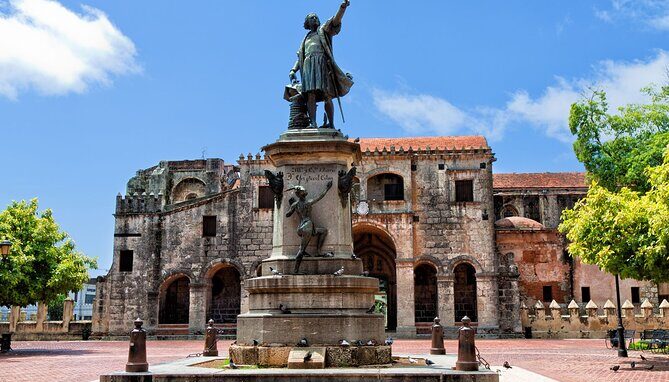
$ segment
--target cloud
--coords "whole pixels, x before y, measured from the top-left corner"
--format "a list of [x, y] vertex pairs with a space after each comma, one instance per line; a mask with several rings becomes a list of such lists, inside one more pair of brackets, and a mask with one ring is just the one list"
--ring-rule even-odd
[[601, 9], [595, 8], [594, 13], [596, 17], [606, 22], [625, 21], [629, 20], [642, 23], [655, 29], [662, 31], [669, 31], [669, 1], [665, 0], [611, 0], [610, 9]]
[[655, 56], [646, 60], [627, 62], [608, 60], [598, 63], [589, 77], [569, 80], [557, 76], [555, 84], [545, 88], [538, 96], [534, 97], [525, 90], [519, 90], [511, 94], [510, 98], [503, 107], [488, 106], [484, 105], [466, 110], [459, 108], [447, 100], [431, 95], [402, 92], [390, 92], [377, 89], [372, 92], [374, 104], [379, 111], [393, 121], [397, 123], [409, 133], [431, 133], [448, 135], [467, 133], [483, 134], [492, 140], [499, 140], [509, 128], [518, 125], [528, 125], [543, 132], [548, 136], [563, 142], [571, 142], [573, 138], [568, 127], [568, 117], [571, 104], [590, 93], [593, 88], [605, 90], [611, 111], [630, 103], [639, 103], [647, 101], [647, 96], [641, 93], [640, 89], [653, 83], [659, 84], [664, 82], [666, 69], [669, 65], [669, 53], [659, 50]]
[[41, 94], [50, 95], [59, 95], [72, 92], [82, 93], [92, 84], [110, 85], [114, 76], [137, 72], [141, 69], [135, 60], [136, 50], [132, 41], [116, 28], [101, 10], [86, 6], [82, 7], [83, 13], [79, 14], [67, 9], [57, 1], [45, 0], [12, 0], [8, 2], [0, 0], [0, 95], [16, 100], [20, 92], [32, 89]]

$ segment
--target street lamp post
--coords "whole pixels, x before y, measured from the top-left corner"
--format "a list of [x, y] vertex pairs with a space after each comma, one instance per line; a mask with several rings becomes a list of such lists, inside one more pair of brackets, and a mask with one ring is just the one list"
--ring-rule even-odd
[[6, 260], [9, 254], [12, 243], [8, 240], [2, 240], [4, 241], [0, 241], [0, 256], [1, 254], [3, 260]]
[[628, 357], [625, 341], [624, 334], [624, 329], [622, 315], [621, 302], [619, 282], [619, 276], [616, 272], [615, 278], [617, 305], [618, 325], [617, 329], [618, 337], [618, 357]]
[[[11, 333], [2, 333], [0, 340], [0, 353], [5, 353], [11, 350]], [[12, 243], [8, 240], [0, 241], [0, 253], [3, 262], [7, 261]]]

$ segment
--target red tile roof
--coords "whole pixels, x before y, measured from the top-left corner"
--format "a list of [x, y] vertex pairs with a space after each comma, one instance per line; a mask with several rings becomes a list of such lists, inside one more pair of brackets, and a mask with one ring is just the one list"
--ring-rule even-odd
[[397, 151], [402, 146], [406, 151], [410, 147], [414, 150], [420, 150], [425, 149], [429, 146], [431, 150], [440, 149], [446, 149], [489, 148], [485, 137], [481, 136], [440, 136], [438, 137], [415, 137], [393, 138], [360, 138], [360, 143], [361, 151], [365, 152], [367, 150], [374, 151], [377, 147], [381, 152], [384, 147], [389, 150], [392, 145]]
[[507, 189], [554, 188], [588, 188], [585, 177], [585, 173], [579, 172], [566, 172], [562, 173], [503, 173], [493, 174], [493, 189]]

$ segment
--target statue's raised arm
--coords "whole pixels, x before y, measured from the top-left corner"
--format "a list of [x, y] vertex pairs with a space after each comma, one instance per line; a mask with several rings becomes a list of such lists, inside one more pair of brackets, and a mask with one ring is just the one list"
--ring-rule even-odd
[[314, 204], [319, 201], [325, 196], [332, 186], [333, 185], [333, 181], [331, 179], [326, 185], [326, 187], [322, 193], [317, 196], [313, 199], [309, 200], [308, 204]]
[[344, 0], [340, 6], [336, 14], [333, 19], [333, 23], [338, 25], [341, 24], [344, 14], [347, 8], [350, 4], [350, 0]]

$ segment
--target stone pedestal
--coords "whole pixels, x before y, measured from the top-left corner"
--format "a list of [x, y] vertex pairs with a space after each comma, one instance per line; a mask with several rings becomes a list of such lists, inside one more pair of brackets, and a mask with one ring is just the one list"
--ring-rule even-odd
[[[294, 346], [300, 339], [305, 338], [313, 345], [338, 345], [340, 340], [345, 339], [351, 343], [360, 340], [366, 342], [370, 340], [382, 343], [385, 337], [383, 314], [367, 313], [374, 304], [374, 296], [378, 291], [378, 279], [352, 274], [336, 276], [332, 273], [343, 266], [345, 270], [361, 271], [362, 265], [360, 260], [331, 258], [319, 259], [307, 258], [303, 263], [305, 270], [327, 272], [322, 274], [267, 276], [264, 269], [272, 264], [274, 269], [293, 269], [294, 260], [277, 260], [270, 259], [263, 262], [263, 276], [246, 280], [246, 287], [249, 294], [249, 312], [238, 316], [237, 344], [242, 345], [250, 345], [255, 340], [264, 345], [279, 346]], [[278, 308], [282, 305], [291, 312], [285, 313]]]
[[[275, 198], [273, 248], [270, 258], [261, 263], [261, 276], [245, 280], [245, 288], [248, 293], [248, 312], [238, 315], [237, 328], [237, 343], [230, 352], [234, 362], [243, 363], [249, 356], [250, 351], [260, 354], [266, 350], [292, 348], [305, 337], [310, 345], [325, 349], [318, 359], [326, 360], [328, 349], [338, 349], [341, 339], [353, 344], [357, 341], [382, 345], [385, 335], [383, 314], [370, 313], [379, 289], [378, 279], [362, 276], [363, 268], [362, 261], [353, 256], [350, 197], [339, 190], [339, 174], [348, 172], [353, 164], [361, 159], [359, 145], [348, 141], [340, 132], [330, 129], [305, 129], [286, 131], [278, 141], [263, 148], [269, 159], [283, 176], [285, 190], [300, 185], [308, 192], [306, 200], [317, 198], [326, 188], [326, 184], [331, 180], [334, 186], [311, 208], [311, 219], [315, 227], [325, 228], [328, 232], [323, 243], [322, 253], [331, 253], [332, 257], [304, 257], [298, 274], [294, 274], [295, 260], [301, 240], [297, 233], [300, 220], [297, 215], [286, 217], [292, 198], [297, 198], [291, 190]], [[373, 350], [374, 354], [387, 353], [387, 357], [356, 357], [356, 365], [371, 362], [390, 362], [390, 351], [380, 352]], [[315, 236], [307, 249], [308, 254], [317, 255]], [[280, 351], [281, 358], [286, 357], [282, 362], [289, 362], [286, 351]], [[324, 360], [312, 364], [322, 367]], [[372, 345], [369, 350], [384, 347]]]
[[[338, 171], [348, 171], [353, 163], [359, 162], [361, 156], [359, 145], [348, 141], [338, 131], [331, 129], [304, 129], [288, 131], [276, 142], [263, 148], [267, 156], [275, 166], [278, 172], [282, 172], [284, 177], [284, 189], [299, 185], [304, 187], [308, 193], [307, 199], [314, 198], [324, 190], [328, 181], [333, 181], [333, 186], [325, 197], [314, 205], [312, 211], [312, 219], [315, 226], [327, 228], [328, 232], [323, 247], [323, 252], [330, 252], [340, 258], [349, 258], [353, 252], [350, 203], [348, 194], [343, 198], [338, 191]], [[289, 199], [296, 197], [292, 192], [283, 192], [280, 208], [275, 208], [272, 259], [293, 259], [299, 250], [300, 238], [296, 234], [299, 223], [297, 216], [285, 217], [286, 212], [290, 205]], [[316, 251], [316, 241], [314, 237], [307, 251], [313, 255]]]

